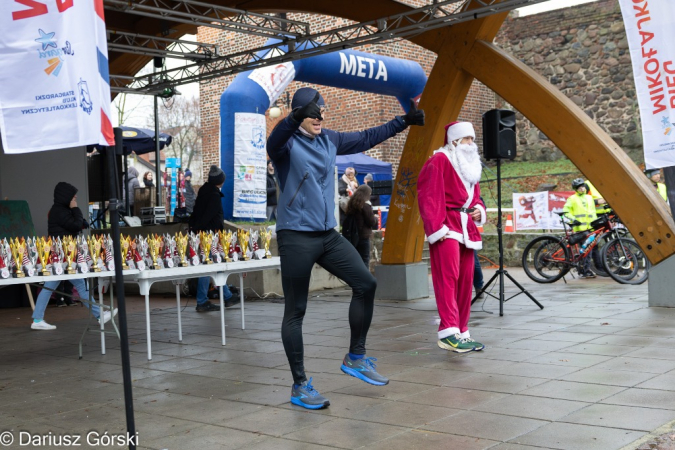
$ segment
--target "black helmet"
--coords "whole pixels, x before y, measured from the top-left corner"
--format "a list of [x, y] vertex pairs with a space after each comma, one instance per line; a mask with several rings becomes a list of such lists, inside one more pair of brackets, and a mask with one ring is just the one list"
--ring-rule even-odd
[[585, 180], [582, 178], [577, 178], [572, 181], [572, 186], [574, 190], [576, 190], [580, 187], [585, 185], [588, 190], [588, 186], [585, 184]]
[[647, 177], [650, 178], [654, 175], [656, 174], [660, 174], [660, 169], [645, 169], [644, 172]]

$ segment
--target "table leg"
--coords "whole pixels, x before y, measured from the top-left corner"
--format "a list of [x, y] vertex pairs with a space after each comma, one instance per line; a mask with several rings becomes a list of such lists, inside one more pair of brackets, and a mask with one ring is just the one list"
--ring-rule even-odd
[[[109, 285], [110, 302], [111, 314], [114, 309], [115, 309], [114, 305], [113, 286], [112, 279]], [[111, 323], [117, 335], [118, 339], [121, 339], [119, 330], [113, 317], [111, 320]]]
[[145, 294], [146, 318], [146, 336], [147, 342], [148, 360], [152, 360], [151, 345], [151, 334], [150, 315], [149, 292], [149, 286], [148, 289], [148, 293]]
[[221, 314], [221, 326], [222, 346], [226, 345], [225, 321], [225, 309], [223, 291], [223, 287], [222, 285], [218, 287], [219, 289], [220, 310]]
[[98, 284], [99, 310], [99, 314], [100, 318], [99, 318], [101, 337], [101, 351], [102, 355], [106, 355], [105, 338], [105, 325], [103, 320], [101, 320], [104, 313], [103, 288], [100, 278]]
[[27, 292], [27, 293], [32, 310], [34, 311], [35, 307], [34, 298], [33, 300], [32, 292], [29, 285], [27, 284], [25, 285]]
[[240, 284], [240, 297], [241, 319], [241, 328], [245, 330], [245, 321], [244, 300], [244, 287], [243, 274], [239, 272]]
[[178, 336], [179, 342], [182, 342], [182, 330], [181, 313], [180, 292], [180, 286], [182, 285], [176, 284], [176, 292], [177, 308], [178, 330]]

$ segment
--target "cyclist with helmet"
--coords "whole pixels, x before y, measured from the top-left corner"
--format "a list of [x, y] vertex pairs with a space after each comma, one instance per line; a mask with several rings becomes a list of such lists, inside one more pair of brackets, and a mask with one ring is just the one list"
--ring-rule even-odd
[[589, 180], [586, 180], [585, 183], [587, 185], [588, 191], [587, 193], [593, 198], [595, 205], [596, 215], [602, 215], [600, 214], [610, 213], [611, 209], [603, 197], [595, 187]]
[[660, 169], [645, 169], [644, 174], [649, 178], [652, 183], [654, 187], [664, 200], [668, 203], [667, 190], [665, 184], [661, 183], [661, 176]]
[[[570, 221], [574, 232], [579, 232], [591, 229], [590, 223], [597, 218], [594, 200], [588, 193], [588, 186], [583, 178], [577, 178], [572, 181], [572, 186], [576, 193], [569, 197], [563, 208], [565, 215]], [[590, 259], [587, 257], [583, 259], [582, 270], [580, 274], [580, 278], [595, 278], [596, 275], [590, 270]], [[597, 246], [591, 250], [591, 255], [597, 267], [600, 267], [599, 260], [600, 262]]]

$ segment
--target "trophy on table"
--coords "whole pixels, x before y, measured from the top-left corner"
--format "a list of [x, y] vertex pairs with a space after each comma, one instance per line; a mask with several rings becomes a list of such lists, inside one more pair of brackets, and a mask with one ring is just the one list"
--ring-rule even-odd
[[0, 278], [5, 278], [5, 279], [10, 277], [11, 257], [11, 250], [9, 244], [5, 238], [0, 241]]
[[258, 242], [259, 236], [259, 231], [250, 229], [249, 232], [249, 247], [251, 251], [251, 258], [254, 259], [261, 259], [259, 256], [258, 252], [257, 252], [259, 248]]
[[133, 261], [135, 266], [138, 270], [142, 271], [146, 269], [146, 264], [145, 260], [147, 252], [147, 242], [143, 237], [139, 236], [135, 240], [131, 241], [130, 246], [132, 250], [133, 257]]
[[120, 235], [120, 247], [121, 251], [122, 269], [125, 270], [129, 269], [129, 266], [127, 264], [127, 258], [129, 251], [130, 243], [128, 239], [130, 238], [126, 237], [126, 239], [121, 233]]
[[36, 237], [31, 238], [29, 237], [27, 241], [27, 252], [26, 254], [28, 259], [28, 263], [26, 269], [30, 271], [31, 270], [34, 272], [37, 268], [37, 263], [39, 256], [36, 241]]
[[87, 238], [87, 242], [89, 254], [93, 263], [92, 266], [92, 272], [100, 272], [101, 270], [98, 264], [99, 255], [101, 251], [101, 242], [94, 236], [90, 236]]
[[240, 246], [242, 258], [245, 261], [249, 259], [248, 254], [247, 256], [250, 234], [249, 232], [242, 229], [238, 230], [238, 239]]
[[160, 249], [159, 242], [155, 236], [147, 236], [147, 246], [150, 256], [152, 260], [152, 269], [158, 269], [160, 268], [158, 264], [157, 259], [159, 255]]
[[114, 263], [114, 244], [110, 235], [109, 234], [103, 237], [103, 241], [105, 254], [105, 259], [104, 263], [109, 271], [114, 271], [115, 268]]
[[176, 246], [177, 251], [179, 259], [179, 267], [187, 267], [188, 265], [186, 259], [186, 255], [188, 243], [188, 239], [187, 235], [183, 235], [180, 231], [176, 236], [175, 240]]
[[272, 256], [269, 250], [272, 234], [273, 233], [269, 230], [261, 230], [260, 232], [261, 238], [265, 252], [265, 258], [271, 258]]
[[164, 261], [165, 267], [170, 268], [174, 268], [174, 255], [176, 251], [176, 243], [173, 237], [168, 234], [166, 234], [163, 239], [164, 245]]
[[22, 278], [26, 276], [23, 272], [23, 262], [25, 251], [26, 253], [25, 242], [20, 241], [17, 237], [14, 239], [10, 239], [10, 247], [15, 267], [15, 274], [14, 274], [16, 278]]
[[47, 268], [50, 261], [52, 250], [52, 241], [50, 237], [47, 241], [43, 236], [37, 240], [36, 244], [39, 255], [40, 262], [42, 266], [41, 274], [44, 276], [48, 276], [52, 274]]
[[211, 259], [216, 263], [221, 263], [222, 259], [220, 249], [219, 235], [218, 232], [214, 232], [211, 236]]
[[210, 254], [212, 245], [212, 237], [210, 233], [204, 232], [200, 232], [199, 236], [201, 247], [203, 254], [203, 264], [213, 264], [210, 258]]
[[78, 236], [76, 239], [77, 256], [76, 257], [76, 265], [79, 269], [81, 273], [88, 273], [90, 268], [89, 263], [93, 263], [90, 256], [89, 252], [89, 248], [87, 240], [84, 236]]
[[63, 275], [63, 267], [62, 265], [65, 260], [65, 256], [62, 242], [60, 237], [52, 240], [52, 255], [51, 260], [52, 266], [52, 270], [55, 275]]
[[229, 258], [229, 249], [231, 241], [232, 235], [232, 231], [226, 231], [222, 230], [218, 232], [218, 236], [219, 242], [223, 252], [224, 262], [231, 262], [231, 258]]
[[189, 243], [188, 256], [190, 261], [193, 266], [196, 266], [200, 264], [199, 251], [200, 253], [200, 240], [199, 235], [194, 233], [195, 232], [190, 232], [188, 239]]
[[64, 236], [63, 243], [63, 247], [66, 260], [67, 264], [67, 274], [75, 274], [76, 270], [73, 265], [76, 261], [77, 256], [78, 252], [77, 245], [76, 241], [70, 236]]

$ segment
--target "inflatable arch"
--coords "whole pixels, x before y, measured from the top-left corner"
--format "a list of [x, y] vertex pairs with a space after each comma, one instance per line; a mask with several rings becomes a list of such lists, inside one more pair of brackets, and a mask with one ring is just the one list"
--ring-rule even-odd
[[419, 98], [426, 84], [427, 78], [421, 66], [416, 62], [351, 50], [344, 50], [240, 73], [220, 96], [220, 154], [221, 166], [226, 175], [226, 181], [222, 189], [224, 218], [228, 220], [233, 219], [235, 169], [234, 165], [235, 113], [255, 113], [263, 115], [293, 80], [347, 89], [392, 96], [396, 97], [405, 112], [409, 107], [409, 100]]

